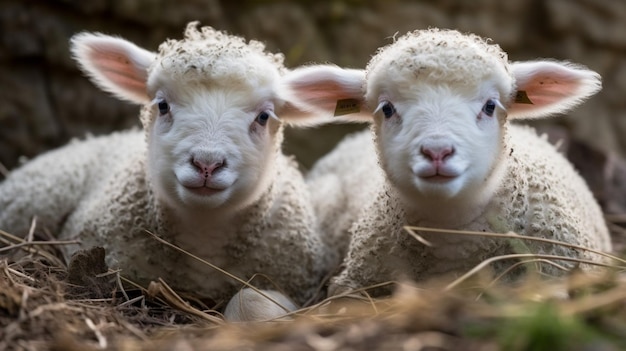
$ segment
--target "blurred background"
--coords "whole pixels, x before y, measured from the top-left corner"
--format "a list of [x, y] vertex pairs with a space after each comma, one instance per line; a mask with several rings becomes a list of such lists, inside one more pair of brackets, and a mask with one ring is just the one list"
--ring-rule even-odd
[[[377, 48], [390, 43], [394, 34], [432, 26], [454, 28], [490, 37], [507, 51], [511, 60], [524, 60], [536, 58], [552, 58], [580, 63], [600, 73], [604, 81], [604, 90], [567, 116], [554, 117], [550, 122], [604, 154], [624, 155], [626, 151], [626, 97], [626, 1], [606, 0], [454, 0], [420, 1], [414, 0], [342, 1], [120, 0], [1, 0], [0, 5], [0, 163], [7, 169], [13, 169], [20, 161], [89, 133], [97, 135], [138, 125], [138, 107], [118, 101], [97, 89], [78, 71], [68, 52], [68, 39], [75, 33], [86, 30], [119, 35], [153, 51], [165, 38], [180, 38], [186, 23], [192, 20], [266, 43], [270, 50], [284, 52], [289, 68], [302, 64], [331, 62], [348, 67], [363, 67]], [[329, 150], [344, 133], [364, 127], [338, 125], [304, 130], [288, 130], [285, 151], [296, 156], [306, 170], [322, 154]]]

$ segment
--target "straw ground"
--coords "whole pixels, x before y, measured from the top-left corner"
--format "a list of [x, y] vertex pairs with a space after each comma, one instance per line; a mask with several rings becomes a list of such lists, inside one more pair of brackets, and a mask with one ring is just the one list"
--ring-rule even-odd
[[[37, 238], [36, 222], [25, 239], [0, 231], [0, 350], [343, 350], [618, 350], [626, 348], [626, 262], [617, 255], [605, 255], [610, 263], [598, 267], [597, 275], [576, 271], [560, 280], [545, 280], [533, 273], [533, 266], [538, 262], [553, 264], [558, 257], [546, 257], [522, 254], [491, 258], [460, 277], [446, 277], [418, 284], [407, 282], [387, 282], [395, 286], [394, 296], [372, 299], [367, 293], [377, 287], [371, 287], [333, 298], [320, 298], [304, 308], [278, 320], [246, 324], [226, 324], [218, 311], [223, 306], [221, 301], [203, 301], [194, 296], [172, 290], [164, 280], [154, 281], [148, 286], [140, 286], [124, 278], [124, 271], [110, 271], [104, 263], [104, 250], [97, 248], [79, 252], [67, 265], [60, 257], [58, 246], [75, 244]], [[524, 266], [529, 275], [523, 283], [512, 285], [501, 284], [499, 278], [490, 279], [489, 267], [494, 261], [503, 259], [520, 261], [513, 270]], [[528, 238], [510, 234], [455, 232], [455, 235], [489, 235], [521, 243]], [[407, 235], [413, 235], [424, 228], [407, 228]], [[623, 233], [616, 228], [614, 234], [620, 237]], [[218, 269], [207, 262], [207, 269]]]

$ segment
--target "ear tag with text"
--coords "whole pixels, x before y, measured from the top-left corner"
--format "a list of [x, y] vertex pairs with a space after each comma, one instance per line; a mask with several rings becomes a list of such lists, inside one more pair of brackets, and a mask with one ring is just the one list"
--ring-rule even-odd
[[515, 103], [526, 104], [533, 104], [531, 100], [529, 98], [526, 92], [521, 90], [519, 91], [517, 91], [515, 98]]
[[336, 107], [334, 112], [334, 116], [340, 116], [348, 114], [356, 113], [360, 112], [359, 101], [356, 99], [341, 99], [337, 101]]

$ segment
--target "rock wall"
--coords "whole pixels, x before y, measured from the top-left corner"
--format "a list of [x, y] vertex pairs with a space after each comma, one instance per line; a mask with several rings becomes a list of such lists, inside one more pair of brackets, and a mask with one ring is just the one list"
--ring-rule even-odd
[[[409, 1], [405, 0], [357, 1], [315, 1], [141, 0], [108, 1], [104, 0], [3, 0], [0, 4], [0, 163], [10, 169], [18, 164], [20, 157], [31, 157], [43, 151], [63, 144], [71, 138], [89, 133], [98, 134], [137, 125], [137, 107], [117, 101], [97, 89], [82, 76], [69, 56], [68, 41], [72, 34], [84, 30], [117, 34], [153, 51], [164, 38], [180, 38], [186, 22], [193, 20], [267, 43], [269, 49], [285, 53], [289, 67], [311, 62], [331, 62], [350, 67], [363, 67], [377, 47], [390, 43], [394, 34], [431, 26], [456, 28], [492, 38], [506, 50], [512, 60], [548, 57], [582, 63], [604, 76], [604, 90], [568, 116], [555, 118], [551, 122], [566, 126], [577, 136], [606, 151], [626, 153], [626, 106], [626, 2], [613, 0], [471, 0]], [[286, 149], [297, 156], [308, 167], [319, 155], [327, 151], [342, 134], [360, 126], [330, 126], [320, 128], [288, 131]]]

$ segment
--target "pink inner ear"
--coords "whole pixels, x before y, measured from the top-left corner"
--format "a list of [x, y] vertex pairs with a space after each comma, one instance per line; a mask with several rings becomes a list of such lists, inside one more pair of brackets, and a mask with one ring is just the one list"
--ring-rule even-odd
[[557, 70], [555, 70], [543, 75], [539, 74], [525, 81], [521, 82], [517, 90], [524, 91], [532, 104], [515, 101], [511, 111], [516, 115], [521, 116], [538, 116], [547, 113], [554, 113], [566, 110], [559, 107], [566, 101], [579, 94], [581, 84], [580, 80], [568, 73], [562, 73]]
[[145, 78], [144, 74], [138, 74], [135, 67], [128, 59], [125, 55], [112, 52], [98, 51], [93, 50], [90, 54], [90, 59], [93, 65], [98, 67], [98, 68], [112, 83], [129, 91], [138, 92], [145, 91]]
[[[311, 83], [304, 81], [296, 81], [292, 83], [293, 90], [310, 105], [318, 109], [322, 109], [325, 111], [334, 111], [338, 100], [345, 99], [355, 98], [355, 95], [352, 88], [332, 80], [324, 80]], [[356, 93], [356, 99], [361, 97]]]
[[520, 87], [520, 90], [525, 90], [531, 102], [536, 105], [543, 106], [551, 105], [557, 103], [565, 97], [574, 95], [579, 87], [579, 82], [571, 77], [559, 75], [553, 76], [541, 76], [535, 77], [524, 85], [524, 88]]

